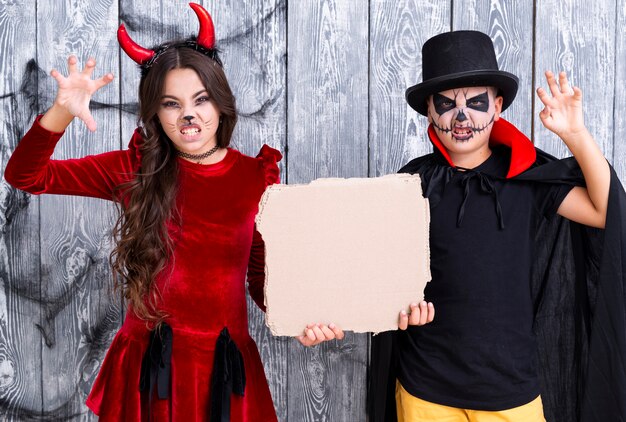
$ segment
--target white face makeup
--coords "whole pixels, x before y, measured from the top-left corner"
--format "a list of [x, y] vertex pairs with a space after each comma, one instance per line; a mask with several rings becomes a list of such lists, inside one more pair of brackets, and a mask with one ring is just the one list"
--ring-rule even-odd
[[502, 105], [502, 97], [495, 97], [495, 89], [491, 87], [469, 87], [446, 90], [432, 95], [428, 101], [428, 115], [429, 121], [434, 127], [445, 148], [452, 154], [470, 153], [488, 148], [489, 138], [494, 121], [498, 120]]
[[185, 68], [186, 69], [173, 69], [166, 75], [160, 109], [157, 114], [162, 127], [165, 133], [179, 151], [193, 154], [200, 154], [206, 152], [217, 144], [216, 135], [219, 122], [219, 110], [212, 102], [201, 80], [194, 70]]

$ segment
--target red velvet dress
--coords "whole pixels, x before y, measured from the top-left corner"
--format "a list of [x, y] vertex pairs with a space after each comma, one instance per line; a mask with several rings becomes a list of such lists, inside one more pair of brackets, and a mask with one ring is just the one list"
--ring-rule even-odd
[[[221, 330], [226, 326], [243, 357], [246, 381], [245, 394], [241, 396], [233, 394], [230, 401], [231, 421], [276, 421], [275, 412], [258, 350], [248, 331], [245, 291], [246, 270], [248, 270], [249, 290], [254, 300], [263, 308], [264, 254], [262, 241], [254, 228], [254, 219], [260, 197], [268, 184], [278, 182], [278, 168], [276, 163], [281, 157], [279, 152], [265, 145], [255, 159], [229, 148], [223, 161], [210, 165], [202, 165], [179, 159], [179, 188], [176, 205], [182, 217], [181, 225], [169, 230], [175, 245], [173, 266], [165, 269], [157, 281], [162, 293], [161, 308], [171, 316], [166, 321], [173, 330], [170, 398], [148, 400], [147, 393], [139, 390], [141, 363], [149, 342], [149, 329], [130, 311], [110, 347], [86, 403], [104, 421], [146, 421], [150, 412], [152, 421], [209, 421], [211, 378], [216, 340]], [[113, 188], [129, 179], [138, 167], [140, 155], [136, 144], [142, 140], [136, 131], [128, 149], [70, 160], [49, 160], [61, 134], [48, 132], [36, 122], [16, 149], [6, 168], [5, 179], [14, 186], [34, 194], [49, 193], [97, 197], [111, 200]]]

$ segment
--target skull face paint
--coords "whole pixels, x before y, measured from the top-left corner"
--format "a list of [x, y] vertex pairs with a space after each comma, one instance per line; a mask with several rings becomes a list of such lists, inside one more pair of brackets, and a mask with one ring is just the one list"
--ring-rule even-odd
[[487, 148], [493, 122], [498, 120], [502, 105], [502, 97], [495, 97], [496, 89], [492, 87], [467, 87], [447, 90], [432, 95], [428, 101], [428, 117], [444, 146], [450, 153], [458, 153], [471, 152], [481, 148]]

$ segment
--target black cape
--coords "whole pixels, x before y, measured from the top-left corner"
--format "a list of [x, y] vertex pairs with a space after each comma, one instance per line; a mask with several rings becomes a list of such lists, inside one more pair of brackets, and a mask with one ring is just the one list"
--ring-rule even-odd
[[[545, 417], [550, 422], [626, 421], [626, 193], [612, 167], [606, 225], [604, 230], [589, 228], [557, 216], [549, 220], [544, 219], [537, 231], [532, 284], [535, 314], [534, 330], [537, 337], [539, 373]], [[395, 396], [396, 368], [396, 332], [391, 331], [372, 336], [371, 355], [368, 386], [368, 415], [371, 422], [396, 421]], [[584, 178], [574, 158], [559, 160], [538, 149], [535, 165], [514, 178], [546, 183], [561, 183], [584, 186]], [[434, 205], [440, 198], [446, 183], [454, 171], [437, 150], [431, 154], [415, 159], [399, 171], [406, 173], [420, 173], [424, 195]]]

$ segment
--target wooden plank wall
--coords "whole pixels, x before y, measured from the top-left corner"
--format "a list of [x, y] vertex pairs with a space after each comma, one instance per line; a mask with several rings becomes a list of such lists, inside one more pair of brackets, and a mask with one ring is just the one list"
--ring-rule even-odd
[[[101, 361], [102, 347], [90, 340], [99, 326], [105, 326], [108, 341], [119, 320], [119, 301], [109, 293], [110, 279], [107, 271], [101, 271], [107, 266], [110, 227], [113, 221], [113, 209], [94, 199], [64, 196], [47, 195], [40, 197], [40, 274], [41, 298], [46, 304], [40, 327], [42, 335], [41, 355], [44, 414], [53, 417], [80, 415], [84, 410], [84, 393], [97, 372], [93, 360]], [[119, 57], [114, 40], [99, 35], [116, 30], [117, 24], [117, 2], [112, 0], [91, 0], [78, 3], [69, 0], [58, 2], [37, 2], [37, 62], [42, 69], [61, 68], [67, 73], [66, 64], [60, 58], [71, 52], [78, 57], [93, 56], [108, 67], [119, 67]], [[119, 113], [110, 113], [105, 110], [93, 110], [98, 123], [98, 132], [90, 133], [78, 124], [71, 125], [63, 142], [59, 143], [53, 157], [62, 159], [99, 153], [119, 148]], [[56, 84], [52, 78], [46, 78], [38, 84], [40, 104], [44, 108], [50, 105], [50, 95], [56, 91]], [[101, 91], [95, 100], [111, 104], [119, 98], [119, 84]]]
[[[42, 319], [40, 285], [39, 200], [12, 188], [2, 179], [0, 183], [0, 385], [1, 414], [17, 415], [22, 414], [38, 415], [43, 407], [42, 375], [42, 343], [35, 327]], [[29, 61], [36, 57], [37, 45], [29, 38], [23, 37], [23, 33], [36, 33], [35, 4], [24, 0], [5, 6], [0, 11], [0, 46], [11, 46], [11, 53], [3, 53], [0, 59], [0, 101], [2, 120], [0, 127], [0, 169], [3, 169], [10, 154], [34, 115], [32, 110], [37, 104], [36, 79], [38, 74], [27, 71]], [[25, 82], [31, 86], [25, 91], [20, 91], [20, 86]]]
[[[288, 99], [287, 107], [288, 151], [287, 175], [289, 183], [306, 183], [318, 177], [366, 177], [368, 173], [368, 13], [367, 2], [356, 0], [328, 1], [300, 1], [297, 7], [288, 7], [288, 60], [287, 77]], [[341, 420], [349, 420], [359, 414], [365, 406], [363, 387], [352, 388], [365, 385], [365, 367], [367, 360], [368, 340], [366, 335], [350, 334], [341, 342], [334, 342], [307, 349], [291, 341], [288, 355], [287, 420], [327, 420], [332, 416]], [[326, 292], [319, 292], [321, 298]]]
[[[421, 80], [421, 44], [432, 35], [452, 29], [478, 29], [492, 36], [501, 67], [520, 76], [518, 99], [504, 115], [543, 148], [558, 156], [567, 156], [565, 145], [542, 128], [537, 115], [541, 106], [534, 93], [546, 69], [568, 71], [585, 94], [585, 116], [588, 126], [623, 181], [626, 177], [626, 117], [626, 37], [621, 29], [626, 25], [626, 0], [528, 0], [513, 2], [501, 0], [206, 0], [201, 3], [212, 13], [229, 80], [236, 95], [241, 118], [232, 145], [253, 156], [264, 142], [284, 152], [281, 168], [283, 183], [304, 183], [319, 177], [373, 177], [394, 172], [406, 161], [431, 150], [424, 137], [426, 122], [404, 102], [404, 89]], [[109, 233], [116, 211], [103, 201], [65, 197], [33, 197], [12, 189], [2, 178], [0, 182], [0, 420], [95, 420], [83, 404], [107, 347], [123, 317], [123, 302], [112, 292], [107, 260], [110, 247]], [[100, 125], [97, 133], [91, 134], [80, 124], [73, 124], [55, 153], [56, 158], [74, 157], [125, 147], [136, 122], [137, 68], [118, 48], [114, 30], [123, 21], [134, 39], [145, 46], [195, 33], [198, 22], [184, 1], [112, 0], [7, 0], [0, 4], [0, 120], [0, 171], [36, 113], [44, 111], [52, 102], [56, 86], [48, 75], [50, 68], [66, 69], [65, 57], [72, 52], [82, 61], [91, 56], [98, 58], [98, 75], [112, 70], [117, 79], [94, 99], [94, 115]], [[273, 338], [264, 327], [262, 313], [250, 305], [249, 322], [262, 356], [280, 421], [364, 421], [369, 336], [348, 334], [345, 340], [306, 349], [290, 338]]]

